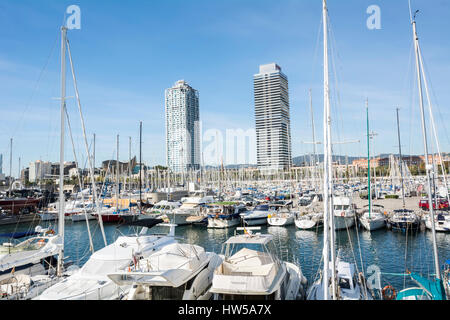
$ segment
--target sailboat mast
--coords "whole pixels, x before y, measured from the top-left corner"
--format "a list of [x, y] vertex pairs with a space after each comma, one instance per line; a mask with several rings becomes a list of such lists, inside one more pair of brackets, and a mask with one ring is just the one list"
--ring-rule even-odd
[[316, 178], [317, 174], [316, 170], [317, 160], [317, 152], [316, 148], [315, 131], [314, 115], [313, 111], [312, 96], [312, 91], [310, 88], [309, 92], [310, 96], [310, 108], [312, 125], [312, 129], [313, 147], [313, 154], [314, 152], [313, 159], [313, 183], [315, 191], [317, 187], [316, 184]]
[[417, 33], [416, 25], [415, 16], [412, 22], [413, 28], [413, 36], [415, 48], [416, 63], [416, 67], [418, 84], [419, 94], [419, 98], [421, 117], [422, 128], [425, 156], [425, 164], [427, 180], [428, 190], [428, 200], [431, 220], [433, 241], [433, 248], [436, 278], [441, 279], [440, 270], [439, 260], [436, 241], [435, 218], [432, 197], [432, 193], [430, 173], [432, 166], [429, 162], [428, 144], [427, 139], [425, 117], [423, 101], [422, 87], [421, 70], [419, 60], [419, 39]]
[[129, 137], [129, 155], [128, 172], [128, 184], [129, 202], [129, 207], [131, 212], [131, 137]]
[[58, 228], [58, 232], [61, 242], [60, 251], [59, 251], [57, 267], [57, 275], [60, 276], [62, 275], [63, 262], [64, 256], [64, 215], [65, 211], [64, 206], [65, 202], [64, 195], [64, 153], [65, 121], [66, 95], [66, 46], [67, 28], [63, 26], [61, 29], [61, 108], [60, 112], [61, 120], [60, 141], [59, 186], [59, 209]]
[[368, 98], [366, 101], [366, 106], [367, 126], [367, 140], [368, 160], [368, 192], [369, 212], [369, 219], [371, 218], [372, 208], [372, 204], [371, 200], [372, 196], [371, 189], [371, 172], [370, 153], [370, 138], [369, 119]]
[[330, 209], [329, 205], [330, 199], [329, 167], [328, 146], [328, 124], [329, 94], [329, 81], [328, 58], [328, 51], [327, 12], [327, 7], [326, 0], [323, 0], [323, 25], [324, 47], [324, 129], [324, 178], [323, 193], [324, 215], [324, 237], [323, 241], [324, 245], [323, 252], [324, 266], [322, 283], [324, 292], [323, 295], [325, 301], [329, 299], [329, 264], [330, 240], [329, 242], [330, 225], [329, 221], [330, 215]]
[[117, 150], [116, 157], [117, 155], [116, 170], [116, 209], [118, 214], [119, 212], [119, 182], [120, 184], [119, 175], [119, 135], [117, 135]]
[[140, 167], [139, 174], [139, 191], [140, 205], [140, 209], [142, 209], [142, 168], [143, 170], [142, 165], [142, 121], [140, 121], [140, 158], [139, 169]]
[[9, 178], [9, 191], [11, 197], [12, 195], [12, 179], [12, 154], [13, 138], [10, 138], [10, 161]]
[[404, 189], [403, 174], [402, 157], [401, 142], [400, 135], [399, 116], [399, 108], [396, 109], [397, 117], [397, 125], [399, 149], [399, 155], [400, 173], [400, 177], [402, 193], [403, 207], [404, 209], [405, 207], [405, 194]]

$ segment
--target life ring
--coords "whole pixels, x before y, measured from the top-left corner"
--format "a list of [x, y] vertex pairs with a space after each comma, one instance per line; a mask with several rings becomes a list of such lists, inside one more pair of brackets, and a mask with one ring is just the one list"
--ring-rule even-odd
[[44, 246], [45, 244], [45, 240], [43, 239], [40, 240], [36, 243], [40, 246]]
[[[386, 285], [382, 290], [382, 296], [384, 300], [393, 300], [396, 298], [397, 294], [395, 289], [390, 285]], [[390, 292], [389, 294], [387, 293]]]

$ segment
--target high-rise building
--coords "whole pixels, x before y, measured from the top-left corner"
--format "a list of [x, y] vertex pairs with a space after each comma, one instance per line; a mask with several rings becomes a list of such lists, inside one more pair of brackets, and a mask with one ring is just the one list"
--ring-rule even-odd
[[46, 162], [39, 160], [38, 161], [32, 162], [30, 163], [29, 170], [29, 181], [32, 182], [36, 182], [44, 180], [49, 178], [49, 176], [51, 173], [52, 164], [50, 162]]
[[288, 89], [288, 80], [285, 74], [283, 74], [280, 67], [274, 63], [265, 65], [261, 65], [258, 74], [254, 75], [254, 96], [257, 146], [257, 165], [260, 170], [282, 170], [290, 168], [292, 164], [291, 147], [290, 118], [289, 96]]
[[2, 172], [3, 168], [3, 154], [0, 154], [0, 175], [3, 174], [3, 170]]
[[166, 89], [165, 94], [165, 108], [166, 130], [166, 157], [167, 165], [173, 172], [180, 172], [192, 169], [197, 170], [200, 166], [200, 137], [199, 114], [199, 96], [198, 91], [189, 86], [184, 80], [178, 80], [172, 88]]

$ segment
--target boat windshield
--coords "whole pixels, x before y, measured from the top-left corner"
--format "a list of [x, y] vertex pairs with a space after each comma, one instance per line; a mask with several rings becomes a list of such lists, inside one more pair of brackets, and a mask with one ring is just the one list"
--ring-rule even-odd
[[48, 238], [40, 237], [35, 237], [22, 242], [14, 246], [8, 247], [9, 246], [4, 246], [0, 247], [1, 252], [6, 252], [11, 253], [25, 251], [32, 251], [39, 250], [45, 246], [48, 242], [49, 240]]
[[347, 210], [349, 209], [349, 205], [336, 205], [334, 206], [335, 210]]
[[351, 289], [350, 279], [346, 278], [339, 278], [339, 287], [342, 289]]
[[269, 210], [269, 206], [267, 205], [259, 205], [257, 206], [256, 206], [254, 210], [267, 211]]
[[182, 300], [185, 290], [185, 284], [178, 287], [177, 288], [166, 286], [156, 286], [150, 287], [151, 295], [153, 300]]

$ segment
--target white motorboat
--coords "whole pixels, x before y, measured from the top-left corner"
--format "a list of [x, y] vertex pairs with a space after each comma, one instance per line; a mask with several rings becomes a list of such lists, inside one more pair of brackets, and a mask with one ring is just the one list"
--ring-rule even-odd
[[207, 228], [213, 228], [220, 229], [232, 227], [241, 224], [241, 213], [245, 212], [246, 208], [244, 204], [230, 203], [215, 203], [207, 206], [207, 210], [208, 224]]
[[386, 221], [387, 219], [384, 211], [384, 207], [380, 205], [373, 205], [373, 207], [371, 211], [368, 209], [364, 210], [359, 219], [360, 224], [367, 230], [370, 231], [381, 229], [386, 227]]
[[355, 206], [352, 202], [351, 198], [347, 196], [338, 196], [333, 198], [333, 206], [334, 218], [335, 230], [340, 230], [350, 228], [355, 225], [355, 221], [356, 215]]
[[211, 252], [207, 252], [200, 246], [187, 244], [171, 243], [160, 250], [143, 259], [137, 261], [131, 270], [108, 274], [108, 277], [119, 286], [132, 286], [128, 294], [123, 297], [124, 300], [209, 300], [212, 294], [209, 291], [212, 281], [214, 269], [221, 264], [222, 260], [217, 254]]
[[173, 201], [163, 200], [154, 205], [152, 208], [145, 213], [145, 216], [152, 218], [156, 218], [162, 215], [169, 215], [175, 209], [179, 208], [181, 205], [181, 203], [177, 201]]
[[276, 213], [276, 211], [271, 209], [270, 208], [268, 204], [261, 204], [263, 205], [258, 205], [252, 210], [241, 214], [241, 217], [243, 221], [244, 225], [250, 226], [261, 225], [266, 225], [268, 216]]
[[189, 197], [183, 202], [181, 206], [175, 209], [170, 213], [162, 215], [158, 218], [165, 219], [169, 219], [171, 223], [178, 225], [186, 225], [193, 223], [187, 220], [190, 216], [199, 216], [202, 214], [201, 209], [203, 207], [207, 204], [214, 202], [213, 197], [207, 196], [205, 197]]
[[35, 232], [13, 233], [9, 238], [17, 239], [32, 235], [32, 237], [17, 244], [6, 242], [0, 246], [0, 280], [3, 280], [13, 274], [21, 274], [35, 275], [44, 274], [52, 263], [51, 260], [56, 260], [55, 256], [58, 254], [61, 246], [61, 240], [60, 236], [55, 234], [53, 230], [43, 229], [37, 225]]
[[245, 234], [231, 237], [223, 244], [221, 256], [223, 260], [222, 264], [214, 271], [212, 286], [210, 290], [214, 295], [214, 300], [246, 300], [250, 299], [269, 300], [297, 300], [305, 298], [305, 290], [307, 281], [299, 267], [292, 263], [280, 261], [276, 255], [272, 235], [264, 234], [253, 234], [251, 231], [257, 228], [238, 228], [238, 230], [245, 229]]
[[87, 262], [76, 272], [62, 281], [44, 291], [41, 295], [36, 298], [38, 300], [106, 300], [119, 299], [122, 295], [127, 293], [130, 287], [120, 287], [111, 280], [107, 275], [112, 273], [126, 270], [141, 258], [145, 258], [169, 244], [175, 242], [174, 237], [174, 225], [170, 225], [170, 231], [168, 235], [147, 235], [146, 233], [149, 228], [162, 222], [162, 219], [150, 219], [134, 221], [129, 225], [141, 226], [145, 226], [138, 235], [126, 236], [121, 236], [113, 243], [93, 253]]

